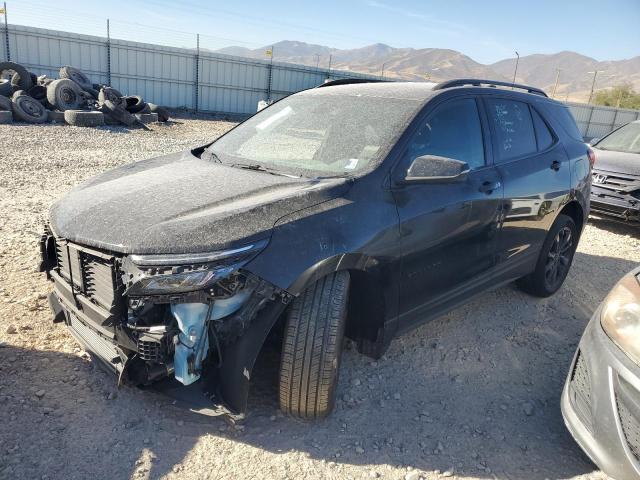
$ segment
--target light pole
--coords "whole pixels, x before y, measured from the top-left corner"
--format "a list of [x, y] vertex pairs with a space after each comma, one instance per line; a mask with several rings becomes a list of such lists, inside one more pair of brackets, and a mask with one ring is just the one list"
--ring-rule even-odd
[[554, 86], [552, 96], [552, 98], [555, 98], [557, 88], [559, 80], [559, 77], [561, 70], [560, 68], [555, 69], [557, 70]]
[[320, 54], [316, 53], [315, 55], [314, 53], [314, 57], [316, 57], [316, 70], [318, 70], [320, 57]]
[[520, 56], [519, 54], [516, 50], [515, 53], [517, 57], [515, 66], [514, 71], [513, 82], [515, 85], [517, 72], [519, 61]]
[[597, 70], [593, 71], [586, 72], [588, 73], [594, 73], [590, 92], [590, 94], [588, 100], [588, 104], [590, 104], [591, 103], [595, 87], [596, 81], [596, 80], [598, 73], [605, 72], [602, 70]]

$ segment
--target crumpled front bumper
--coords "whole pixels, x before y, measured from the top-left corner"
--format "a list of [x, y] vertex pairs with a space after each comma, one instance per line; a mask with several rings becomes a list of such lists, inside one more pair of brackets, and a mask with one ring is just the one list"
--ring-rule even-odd
[[[171, 374], [147, 387], [171, 397], [174, 405], [205, 415], [226, 415], [232, 419], [239, 420], [245, 416], [251, 376], [255, 362], [269, 332], [286, 307], [290, 299], [286, 292], [275, 293], [267, 282], [262, 281], [261, 288], [256, 289], [253, 309], [247, 312], [241, 311], [226, 320], [232, 328], [231, 338], [219, 345], [221, 363], [215, 368], [209, 368], [197, 382], [186, 386], [176, 380]], [[105, 317], [94, 318], [99, 312], [95, 311], [96, 306], [80, 295], [72, 295], [70, 285], [56, 276], [55, 272], [51, 272], [55, 290], [48, 296], [54, 322], [63, 321], [77, 341], [95, 358], [116, 375], [119, 386], [123, 381], [127, 367], [127, 355], [123, 353], [113, 329], [105, 326]]]
[[590, 199], [591, 209], [593, 213], [609, 216], [627, 222], [640, 223], [640, 178], [632, 175], [623, 174], [596, 169], [593, 172], [593, 180], [591, 188]]
[[561, 406], [566, 426], [576, 441], [597, 466], [610, 476], [618, 480], [630, 480], [640, 478], [640, 367], [630, 360], [609, 338], [600, 325], [601, 306], [593, 316], [584, 333], [574, 357], [562, 395]]

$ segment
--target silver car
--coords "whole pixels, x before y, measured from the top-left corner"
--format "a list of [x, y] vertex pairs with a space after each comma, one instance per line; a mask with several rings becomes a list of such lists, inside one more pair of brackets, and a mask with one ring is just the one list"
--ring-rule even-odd
[[619, 281], [593, 315], [584, 333], [574, 357], [563, 392], [561, 404], [563, 416], [567, 427], [579, 445], [598, 467], [616, 480], [630, 480], [640, 478], [640, 268], [636, 268]]

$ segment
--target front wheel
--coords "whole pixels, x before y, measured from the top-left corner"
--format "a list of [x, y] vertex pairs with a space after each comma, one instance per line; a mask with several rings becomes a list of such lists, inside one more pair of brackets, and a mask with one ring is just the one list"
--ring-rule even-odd
[[560, 214], [549, 231], [541, 250], [534, 272], [518, 280], [517, 285], [522, 290], [537, 297], [547, 297], [555, 293], [562, 285], [569, 271], [577, 245], [578, 233], [575, 223], [572, 218], [564, 214]]
[[280, 407], [283, 412], [291, 416], [307, 420], [313, 420], [327, 416], [333, 409], [345, 329], [350, 278], [348, 272], [340, 271], [329, 275], [317, 281], [293, 301], [287, 315], [281, 359], [279, 386]]

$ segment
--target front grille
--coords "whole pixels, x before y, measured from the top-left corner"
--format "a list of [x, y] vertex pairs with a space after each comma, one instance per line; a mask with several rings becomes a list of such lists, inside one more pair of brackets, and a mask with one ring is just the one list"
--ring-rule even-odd
[[618, 396], [616, 396], [616, 401], [621, 428], [630, 451], [639, 462], [640, 460], [640, 423], [622, 399]]
[[619, 173], [614, 173], [603, 171], [594, 170], [592, 176], [592, 183], [593, 187], [603, 189], [629, 199], [632, 200], [640, 198], [640, 177]]
[[114, 305], [116, 292], [113, 265], [103, 261], [100, 261], [94, 258], [88, 258], [84, 263], [83, 271], [84, 275], [85, 292], [87, 296], [110, 310]]
[[572, 402], [577, 414], [585, 427], [592, 431], [591, 396], [591, 384], [590, 375], [587, 362], [579, 349], [571, 376], [570, 385], [570, 395]]
[[121, 292], [121, 285], [116, 271], [115, 258], [97, 251], [85, 248], [63, 240], [56, 239], [55, 249], [57, 262], [56, 270], [63, 279], [73, 285], [75, 293], [83, 295], [96, 304], [111, 312], [115, 306]]
[[143, 360], [148, 361], [155, 362], [159, 363], [162, 359], [161, 354], [161, 343], [155, 340], [145, 340], [139, 339], [137, 343], [139, 357]]
[[108, 362], [113, 365], [119, 363], [120, 359], [116, 348], [112, 342], [102, 337], [91, 328], [87, 326], [81, 321], [73, 315], [70, 315], [70, 321], [69, 326], [74, 336], [90, 350]]

